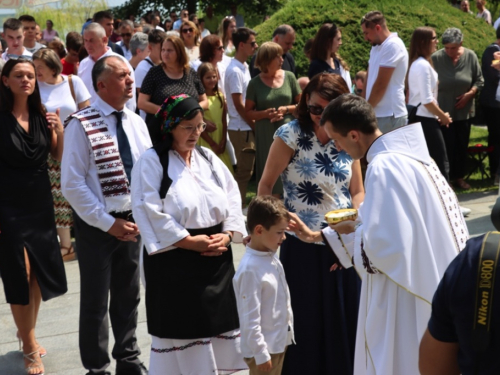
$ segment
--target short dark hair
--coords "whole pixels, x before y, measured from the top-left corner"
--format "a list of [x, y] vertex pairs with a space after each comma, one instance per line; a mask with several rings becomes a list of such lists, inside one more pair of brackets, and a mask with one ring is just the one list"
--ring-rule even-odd
[[249, 28], [245, 27], [240, 27], [232, 34], [232, 38], [233, 44], [235, 47], [237, 51], [240, 43], [246, 43], [252, 34], [253, 36], [257, 35], [255, 31]]
[[111, 55], [113, 56], [107, 56], [100, 59], [96, 62], [93, 68], [91, 73], [92, 77], [92, 84], [94, 89], [97, 94], [98, 90], [97, 84], [100, 77], [105, 73], [110, 73], [112, 69], [108, 64], [107, 61], [110, 59], [116, 59], [122, 61], [123, 61], [121, 58], [115, 55]]
[[215, 34], [211, 34], [203, 38], [199, 47], [199, 57], [200, 61], [205, 62], [210, 62], [214, 58], [215, 54], [215, 50], [221, 43], [221, 39]]
[[99, 23], [103, 20], [105, 19], [109, 19], [114, 20], [114, 17], [111, 11], [107, 10], [108, 11], [99, 11], [93, 14], [93, 21]]
[[335, 131], [339, 133], [343, 136], [347, 136], [349, 131], [356, 130], [364, 134], [372, 134], [378, 129], [376, 116], [372, 106], [364, 99], [356, 94], [344, 94], [335, 99], [328, 104], [323, 113], [320, 123], [322, 126], [327, 122], [331, 123]]
[[159, 29], [152, 29], [148, 34], [148, 43], [153, 44], [162, 44], [165, 40], [167, 36], [167, 34], [163, 31]]
[[273, 38], [278, 35], [283, 36], [287, 35], [289, 33], [295, 33], [294, 29], [289, 25], [284, 24], [279, 26], [274, 30], [274, 31], [272, 35]]
[[8, 29], [16, 31], [23, 28], [22, 22], [20, 20], [13, 18], [9, 18], [4, 22], [3, 26], [4, 32], [7, 28]]
[[24, 22], [35, 22], [36, 24], [36, 21], [34, 17], [30, 15], [21, 15], [18, 19], [19, 21]]
[[67, 34], [66, 39], [66, 46], [67, 50], [80, 51], [80, 50], [83, 45], [83, 38], [81, 34], [77, 32], [73, 31]]
[[265, 195], [253, 198], [248, 207], [247, 218], [247, 224], [249, 232], [252, 233], [257, 225], [261, 225], [268, 231], [272, 226], [277, 224], [282, 219], [289, 221], [290, 217], [288, 211], [281, 200], [270, 195]]
[[384, 15], [379, 11], [370, 11], [363, 16], [360, 23], [362, 25], [364, 24], [366, 28], [370, 28], [371, 29], [376, 25], [381, 25], [379, 26], [385, 27], [386, 25], [386, 21]]

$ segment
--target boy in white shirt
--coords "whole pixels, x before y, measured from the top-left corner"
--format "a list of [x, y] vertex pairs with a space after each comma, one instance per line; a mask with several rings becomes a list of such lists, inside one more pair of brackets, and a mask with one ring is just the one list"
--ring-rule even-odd
[[260, 375], [264, 374], [280, 375], [287, 346], [293, 342], [293, 314], [291, 308], [290, 294], [284, 273], [283, 267], [276, 254], [277, 250], [285, 238], [285, 233], [289, 220], [288, 212], [280, 200], [271, 196], [260, 196], [253, 199], [248, 208], [247, 223], [251, 239], [246, 248], [246, 252], [241, 261], [233, 280], [233, 284], [237, 302], [241, 334], [241, 351], [250, 370], [250, 375]]

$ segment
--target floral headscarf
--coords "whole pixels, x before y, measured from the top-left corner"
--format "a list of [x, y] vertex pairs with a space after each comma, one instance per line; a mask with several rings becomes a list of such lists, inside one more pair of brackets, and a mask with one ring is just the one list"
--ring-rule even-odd
[[195, 110], [202, 109], [197, 100], [185, 94], [179, 94], [181, 95], [171, 96], [167, 98], [156, 113], [155, 117], [161, 119], [161, 134], [167, 134], [174, 128], [186, 117]]

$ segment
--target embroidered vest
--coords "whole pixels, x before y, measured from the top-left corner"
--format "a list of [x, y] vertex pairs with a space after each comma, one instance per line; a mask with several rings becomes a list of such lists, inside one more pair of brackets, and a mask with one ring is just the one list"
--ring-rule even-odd
[[106, 211], [110, 212], [114, 211], [119, 212], [126, 211], [131, 209], [129, 182], [127, 178], [119, 152], [118, 147], [108, 129], [106, 122], [101, 116], [100, 112], [91, 106], [89, 106], [70, 115], [65, 121], [64, 126], [66, 127], [73, 118], [79, 120], [89, 140], [97, 169], [98, 176], [106, 204]]

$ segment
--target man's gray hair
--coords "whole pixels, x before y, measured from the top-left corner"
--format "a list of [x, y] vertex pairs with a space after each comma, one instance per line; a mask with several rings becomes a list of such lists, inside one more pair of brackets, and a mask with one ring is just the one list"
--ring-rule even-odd
[[131, 28], [133, 32], [134, 28], [134, 23], [130, 20], [123, 20], [122, 22], [121, 20], [119, 27], [121, 28], [123, 26], [127, 26]]
[[100, 38], [102, 38], [106, 36], [106, 33], [104, 28], [99, 24], [95, 22], [93, 22], [91, 23], [85, 27], [84, 32], [93, 32]]
[[442, 44], [444, 45], [452, 43], [453, 44], [460, 44], [463, 40], [463, 35], [460, 29], [456, 28], [450, 28], [446, 29], [442, 36]]
[[284, 24], [277, 27], [274, 31], [272, 36], [273, 38], [278, 35], [279, 35], [283, 37], [289, 33], [295, 33], [295, 30], [289, 25]]
[[148, 46], [148, 35], [142, 32], [136, 32], [132, 37], [130, 41], [130, 49], [132, 53], [133, 56], [136, 56], [138, 48], [140, 51], [144, 51]]
[[123, 61], [122, 57], [116, 56], [107, 56], [98, 60], [95, 64], [93, 68], [91, 73], [92, 77], [92, 84], [94, 89], [97, 94], [98, 88], [97, 84], [99, 80], [103, 75], [107, 75], [113, 72], [113, 68], [108, 63], [108, 59], [115, 59], [119, 61]]

